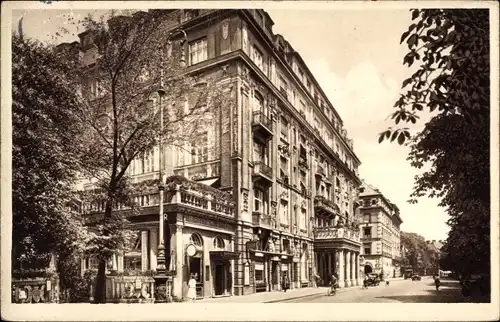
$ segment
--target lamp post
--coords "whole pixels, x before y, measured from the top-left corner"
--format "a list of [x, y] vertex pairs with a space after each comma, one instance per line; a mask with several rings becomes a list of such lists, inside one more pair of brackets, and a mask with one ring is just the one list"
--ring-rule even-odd
[[[163, 170], [163, 135], [164, 127], [163, 104], [163, 99], [166, 93], [164, 85], [163, 47], [160, 47], [160, 85], [157, 92], [159, 97], [159, 114], [160, 120], [159, 143], [159, 187], [158, 185], [159, 193], [159, 231], [158, 236], [159, 240], [157, 254], [157, 270], [158, 277], [157, 279], [160, 285], [162, 280], [164, 280], [166, 271], [170, 268], [170, 262], [166, 266], [166, 261], [164, 239], [164, 223], [165, 219], [164, 210], [164, 200], [165, 180]], [[175, 29], [168, 34], [167, 39], [167, 43], [170, 43], [170, 39], [174, 36], [179, 34], [183, 37], [181, 43], [181, 47], [187, 39], [187, 36], [184, 30], [180, 29]], [[179, 65], [183, 69], [186, 65], [184, 49], [182, 48]], [[166, 292], [165, 296], [168, 298], [170, 297], [168, 285], [165, 290]], [[158, 298], [159, 301], [163, 300]]]

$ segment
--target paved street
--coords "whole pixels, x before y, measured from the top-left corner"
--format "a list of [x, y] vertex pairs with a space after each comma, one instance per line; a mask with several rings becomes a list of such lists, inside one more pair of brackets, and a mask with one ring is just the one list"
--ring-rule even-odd
[[458, 281], [452, 280], [443, 280], [439, 291], [435, 290], [432, 278], [428, 277], [424, 277], [421, 281], [401, 280], [393, 280], [387, 288], [384, 283], [377, 287], [371, 287], [367, 289], [362, 289], [359, 287], [349, 290], [341, 290], [334, 296], [319, 295], [282, 301], [280, 303], [377, 303], [450, 303], [463, 302], [465, 298], [461, 295]]

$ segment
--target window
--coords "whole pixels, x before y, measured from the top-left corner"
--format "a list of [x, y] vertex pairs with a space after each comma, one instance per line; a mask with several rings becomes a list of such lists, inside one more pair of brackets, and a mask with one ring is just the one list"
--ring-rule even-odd
[[193, 65], [203, 61], [207, 59], [207, 42], [206, 38], [204, 38], [191, 42], [189, 45], [189, 61], [190, 65]]
[[263, 213], [264, 214], [268, 214], [268, 202], [267, 191], [258, 188], [254, 188], [254, 211]]
[[258, 143], [259, 142], [254, 141], [253, 143], [254, 147], [254, 154], [253, 161], [256, 162], [263, 162], [264, 164], [268, 164], [268, 150], [266, 146], [266, 145]]
[[281, 212], [280, 210], [281, 216], [281, 223], [287, 224], [289, 223], [288, 206], [288, 202], [282, 200], [281, 203]]
[[372, 199], [371, 201], [371, 205], [376, 205], [377, 204], [377, 200], [376, 199]]
[[365, 238], [370, 238], [371, 236], [371, 227], [364, 227], [363, 230], [363, 234]]
[[363, 221], [366, 222], [371, 222], [370, 218], [371, 220], [371, 218], [370, 214], [364, 214], [363, 217]]
[[260, 282], [264, 281], [263, 266], [264, 265], [257, 265], [256, 263], [255, 270], [255, 280]]
[[301, 212], [300, 225], [301, 223], [300, 227], [305, 229], [307, 226], [307, 214], [306, 209], [302, 208], [301, 207]]
[[194, 143], [191, 150], [192, 159], [192, 163], [199, 163], [208, 161], [208, 136], [207, 132], [205, 132], [200, 135], [199, 139], [195, 142]]
[[215, 249], [219, 249], [222, 250], [225, 248], [225, 244], [223, 239], [219, 236], [218, 236], [214, 238], [213, 245]]
[[281, 93], [282, 91], [286, 95], [288, 89], [288, 85], [283, 76], [279, 75], [278, 78], [278, 80]]
[[264, 108], [263, 99], [257, 92], [254, 96], [254, 98], [253, 111], [257, 111], [264, 112]]
[[364, 254], [366, 255], [370, 255], [371, 253], [371, 245], [367, 244], [365, 245], [364, 246]]
[[289, 132], [288, 126], [288, 122], [282, 115], [281, 120], [281, 132], [282, 136], [286, 139], [288, 139], [288, 130]]
[[190, 243], [196, 246], [201, 247], [203, 246], [203, 241], [202, 237], [198, 234], [197, 233], [193, 233], [190, 237]]
[[252, 49], [252, 57], [251, 57], [255, 64], [263, 71], [264, 71], [263, 56], [262, 52], [255, 46], [253, 46]]

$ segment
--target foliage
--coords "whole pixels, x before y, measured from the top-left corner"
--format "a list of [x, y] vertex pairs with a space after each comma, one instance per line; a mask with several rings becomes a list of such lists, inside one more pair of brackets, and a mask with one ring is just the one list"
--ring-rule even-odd
[[490, 183], [489, 116], [490, 110], [489, 13], [488, 9], [412, 9], [413, 22], [402, 36], [401, 42], [406, 41], [409, 51], [402, 62], [410, 67], [417, 62], [421, 63], [412, 76], [404, 81], [402, 87], [407, 92], [399, 97], [395, 105], [397, 109], [392, 115], [395, 123], [403, 122], [415, 124], [419, 114], [428, 112], [433, 113], [431, 120], [426, 124], [422, 132], [411, 138], [408, 128], [389, 129], [379, 134], [379, 143], [388, 138], [401, 144], [410, 139], [410, 153], [408, 159], [413, 167], [426, 170], [415, 178], [415, 186], [409, 202], [415, 203], [417, 198], [427, 195], [441, 198], [440, 206], [445, 207], [450, 217], [448, 224], [450, 228], [449, 236], [443, 249], [444, 253], [442, 260], [443, 267], [469, 275], [475, 272], [489, 273], [490, 235]]
[[72, 189], [76, 172], [79, 168], [78, 148], [81, 130], [80, 123], [74, 113], [78, 104], [74, 89], [71, 85], [69, 65], [57, 59], [51, 50], [38, 42], [13, 35], [12, 42], [12, 91], [13, 95], [12, 112], [12, 171], [13, 241], [12, 254], [13, 269], [44, 268], [50, 260], [50, 252], [67, 253], [81, 250], [84, 246], [85, 232], [81, 219], [72, 206], [74, 195]]
[[[436, 111], [443, 115], [456, 114], [462, 116], [464, 122], [481, 122], [489, 116], [489, 85], [489, 11], [485, 9], [412, 9], [412, 19], [414, 23], [410, 25], [407, 31], [402, 34], [401, 43], [406, 41], [409, 51], [403, 59], [403, 65], [410, 67], [418, 61], [420, 65], [411, 77], [403, 81], [402, 88], [407, 90], [405, 94], [401, 94], [395, 105], [397, 109], [391, 116], [395, 123], [403, 122], [415, 124], [419, 118], [418, 114], [427, 109], [431, 112]], [[394, 130], [389, 129], [379, 134], [379, 143], [386, 139], [397, 140], [400, 145], [410, 138], [409, 128], [399, 128]]]
[[437, 250], [433, 247], [429, 247], [424, 238], [416, 233], [401, 232], [401, 243], [407, 250], [405, 258], [409, 265], [413, 267], [413, 269], [422, 272], [436, 271], [439, 263], [439, 256]]
[[[134, 207], [128, 171], [132, 161], [148, 154], [161, 144], [164, 153], [166, 147], [184, 147], [186, 142], [196, 144], [200, 134], [213, 119], [212, 108], [220, 105], [224, 99], [213, 79], [192, 74], [188, 75], [179, 63], [185, 45], [180, 33], [169, 36], [168, 10], [152, 10], [148, 12], [111, 12], [95, 20], [91, 17], [75, 22], [83, 27], [90, 40], [81, 44], [82, 50], [95, 50], [96, 62], [88, 62], [84, 53], [82, 69], [80, 60], [66, 52], [66, 58], [74, 63], [74, 75], [81, 81], [80, 95], [81, 107], [77, 114], [86, 131], [85, 136], [86, 143], [82, 150], [82, 159], [86, 160], [85, 176], [94, 180], [97, 189], [92, 201], [103, 205], [104, 219], [93, 228], [91, 238], [94, 252], [100, 260], [98, 272], [95, 301], [99, 303], [105, 302], [105, 262], [116, 248], [122, 248], [127, 238], [127, 219], [122, 215], [113, 211], [119, 203]], [[165, 95], [159, 96], [159, 90], [163, 91]], [[164, 131], [159, 130], [162, 122]]]

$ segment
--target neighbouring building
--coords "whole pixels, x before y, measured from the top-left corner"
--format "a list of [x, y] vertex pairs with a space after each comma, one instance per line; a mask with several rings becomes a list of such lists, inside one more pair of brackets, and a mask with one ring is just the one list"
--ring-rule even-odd
[[397, 206], [388, 199], [376, 188], [364, 182], [359, 189], [359, 195], [360, 207], [358, 208], [361, 219], [361, 233], [363, 264], [363, 274], [373, 273], [382, 274], [387, 278], [396, 277], [401, 277], [401, 266], [403, 263], [401, 252], [400, 233], [400, 226], [403, 222], [400, 216], [400, 212]]
[[[202, 144], [188, 146], [184, 149], [170, 149], [162, 169], [168, 176], [165, 197], [165, 240], [166, 254], [174, 271], [173, 296], [184, 297], [190, 273], [198, 273], [198, 297], [241, 295], [282, 289], [279, 281], [285, 272], [289, 276], [292, 288], [310, 287], [316, 272], [327, 282], [333, 272], [338, 273], [341, 288], [359, 284], [359, 259], [361, 244], [356, 207], [358, 187], [361, 183], [357, 170], [360, 163], [353, 150], [353, 141], [349, 139], [341, 118], [300, 56], [284, 38], [272, 32], [273, 20], [263, 9], [219, 10], [167, 10], [164, 19], [171, 19], [172, 29], [181, 27], [186, 33], [187, 73], [203, 71], [206, 76], [216, 76], [234, 99], [235, 105], [223, 107], [207, 127]], [[132, 250], [117, 250], [108, 270], [155, 270], [158, 240], [158, 187], [150, 181], [158, 178], [159, 162], [157, 149], [133, 162], [129, 173], [134, 181], [145, 186], [143, 194], [135, 197], [142, 208], [140, 215], [129, 218], [132, 227], [140, 233]], [[91, 64], [95, 52], [90, 33], [82, 33], [80, 41], [81, 54], [86, 64]], [[82, 260], [82, 271], [97, 264], [91, 258]], [[103, 212], [97, 204], [85, 207], [86, 213]]]

